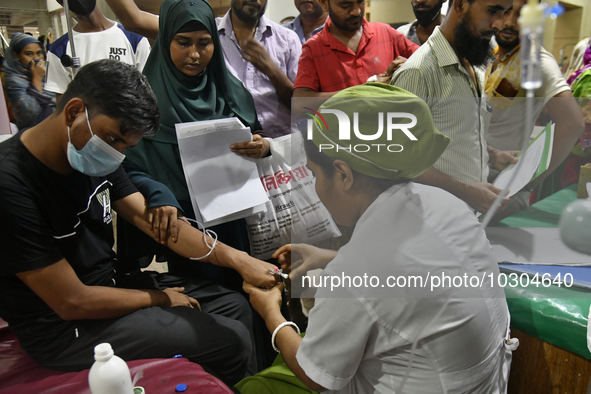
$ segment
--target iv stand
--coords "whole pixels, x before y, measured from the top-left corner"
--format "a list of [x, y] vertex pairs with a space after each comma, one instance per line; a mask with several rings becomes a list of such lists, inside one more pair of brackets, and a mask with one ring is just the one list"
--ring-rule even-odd
[[64, 67], [71, 67], [74, 75], [75, 76], [80, 65], [81, 65], [80, 60], [76, 55], [75, 46], [73, 36], [72, 25], [70, 15], [69, 4], [69, 0], [63, 0], [65, 12], [68, 28], [68, 34], [72, 56], [71, 58], [67, 55], [62, 56], [61, 61]]

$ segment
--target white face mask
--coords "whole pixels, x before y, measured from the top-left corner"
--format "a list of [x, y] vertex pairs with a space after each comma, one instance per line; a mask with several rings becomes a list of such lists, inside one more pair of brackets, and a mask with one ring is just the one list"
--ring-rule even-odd
[[85, 106], [86, 119], [92, 137], [81, 150], [77, 150], [71, 142], [70, 135], [70, 129], [68, 126], [68, 138], [67, 157], [70, 164], [74, 169], [88, 176], [105, 176], [115, 171], [119, 167], [125, 156], [93, 133], [89, 121], [87, 109]]

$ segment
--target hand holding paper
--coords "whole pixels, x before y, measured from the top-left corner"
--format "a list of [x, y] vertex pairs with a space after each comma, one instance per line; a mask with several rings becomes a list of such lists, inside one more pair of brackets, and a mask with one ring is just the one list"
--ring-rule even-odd
[[245, 142], [232, 144], [230, 147], [231, 151], [241, 156], [253, 158], [261, 158], [265, 156], [269, 151], [270, 147], [269, 141], [265, 139], [259, 135], [253, 135], [252, 141], [247, 141]]
[[534, 179], [548, 169], [552, 155], [552, 148], [554, 136], [554, 124], [548, 124], [538, 136], [531, 142], [529, 146], [518, 158], [522, 163], [519, 168], [519, 171], [509, 186], [509, 182], [517, 170], [518, 164], [512, 164], [500, 173], [498, 177], [494, 181], [493, 185], [500, 189], [509, 188], [510, 192], [507, 196], [513, 196]]
[[518, 160], [519, 151], [503, 151], [495, 148], [491, 146], [488, 146], [489, 159], [489, 163], [495, 168], [500, 171], [501, 171], [511, 164], [517, 164]]
[[251, 158], [236, 155], [228, 147], [233, 144], [251, 143], [252, 136], [249, 128], [245, 126], [236, 118], [186, 123], [176, 125], [178, 144], [183, 168], [196, 217], [199, 221], [203, 221], [205, 225], [212, 225], [226, 222], [243, 217], [249, 216], [259, 211], [256, 207], [266, 203], [268, 199], [267, 195], [260, 182], [256, 162]]

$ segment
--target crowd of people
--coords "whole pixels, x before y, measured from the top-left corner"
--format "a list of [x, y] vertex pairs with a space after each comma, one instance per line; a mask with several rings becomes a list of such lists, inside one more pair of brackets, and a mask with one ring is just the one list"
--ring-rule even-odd
[[[529, 134], [523, 134], [524, 92], [519, 83], [519, 14], [526, 0], [411, 0], [416, 19], [396, 30], [389, 25], [365, 20], [365, 0], [294, 0], [300, 15], [282, 25], [265, 18], [266, 0], [233, 0], [225, 16], [216, 18], [207, 0], [164, 0], [158, 16], [139, 10], [132, 0], [106, 0], [121, 23], [106, 18], [93, 0], [70, 0], [77, 23], [70, 38], [67, 34], [52, 42], [46, 54], [43, 42], [23, 33], [13, 34], [3, 67], [3, 85], [18, 134], [0, 145], [0, 243], [4, 252], [0, 260], [0, 315], [16, 334], [23, 349], [40, 365], [59, 370], [79, 370], [91, 367], [94, 345], [107, 341], [124, 360], [183, 355], [243, 393], [300, 393], [326, 390], [345, 393], [442, 392], [505, 393], [511, 361], [510, 317], [502, 290], [487, 284], [476, 295], [457, 287], [436, 296], [378, 296], [368, 288], [349, 288], [337, 298], [325, 288], [318, 289], [303, 337], [287, 314], [277, 267], [290, 271], [293, 282], [314, 268], [334, 277], [365, 273], [378, 275], [417, 275], [445, 270], [449, 273], [499, 274], [476, 214], [487, 212], [502, 191], [491, 183], [501, 170], [513, 162]], [[272, 155], [270, 140], [302, 131], [294, 120], [299, 103], [322, 99], [316, 109], [325, 115], [304, 140], [308, 169], [314, 174], [318, 196], [339, 226], [353, 229], [350, 241], [337, 251], [310, 245], [285, 245], [267, 262], [251, 257], [246, 223], [243, 218], [214, 226], [219, 243], [187, 221], [196, 218], [181, 160], [175, 124], [236, 117], [252, 132], [252, 140], [227, 147], [234, 153], [256, 160]], [[588, 42], [582, 68], [564, 77], [551, 53], [542, 49], [540, 66], [542, 85], [535, 93], [534, 117], [544, 116], [556, 124], [550, 167], [514, 197], [503, 197], [497, 220], [528, 206], [531, 190], [552, 175], [577, 180], [573, 172], [591, 157], [590, 47]], [[383, 113], [411, 113], [415, 122], [401, 132], [384, 131]], [[168, 262], [167, 274], [140, 269], [155, 257]], [[351, 149], [370, 140], [377, 146], [401, 146], [401, 151]], [[283, 368], [280, 380], [264, 374], [275, 358], [273, 348], [283, 357], [270, 368]], [[73, 39], [82, 68], [76, 70], [68, 63]], [[354, 119], [353, 135], [339, 132], [343, 118]], [[113, 251], [113, 211], [117, 213], [117, 251]], [[447, 15], [440, 11], [448, 1]]]

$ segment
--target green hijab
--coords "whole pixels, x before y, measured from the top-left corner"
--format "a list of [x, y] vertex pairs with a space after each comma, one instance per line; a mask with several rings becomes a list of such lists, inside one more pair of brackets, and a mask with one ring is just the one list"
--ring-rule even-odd
[[[164, 0], [160, 9], [159, 34], [143, 70], [157, 98], [160, 110], [160, 130], [155, 136], [145, 137], [134, 147], [126, 148], [126, 158], [123, 165], [131, 180], [148, 201], [150, 207], [164, 205], [179, 206], [177, 201], [190, 201], [190, 196], [182, 167], [175, 127], [176, 123], [225, 118], [236, 116], [253, 131], [257, 130], [258, 123], [253, 99], [242, 83], [227, 70], [213, 12], [209, 4], [203, 0]], [[177, 31], [189, 21], [197, 21], [204, 25], [212, 36], [214, 47], [212, 59], [201, 76], [188, 77], [177, 69], [170, 57], [170, 44]], [[161, 185], [166, 186], [173, 195]]]
[[[145, 138], [156, 141], [177, 144], [175, 128], [176, 123], [225, 118], [235, 116], [239, 118], [254, 131], [257, 118], [253, 99], [242, 83], [227, 70], [212, 8], [205, 0], [164, 0], [161, 5], [159, 23], [159, 33], [143, 71], [147, 78], [157, 98], [161, 114], [160, 123], [160, 131], [154, 136]], [[212, 36], [214, 47], [213, 57], [202, 75], [194, 77], [187, 76], [177, 69], [171, 60], [170, 43], [180, 28], [190, 21], [197, 21], [203, 24]]]

